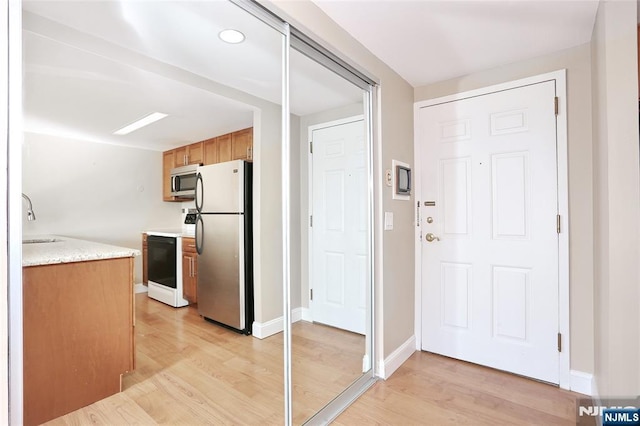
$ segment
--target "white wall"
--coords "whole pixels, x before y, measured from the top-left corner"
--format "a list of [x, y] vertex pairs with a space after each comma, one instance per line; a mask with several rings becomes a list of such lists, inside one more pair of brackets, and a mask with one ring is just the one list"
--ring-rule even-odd
[[269, 106], [265, 104], [254, 115], [254, 181], [254, 268], [255, 322], [265, 323], [283, 316], [282, 291], [283, 287], [282, 260], [281, 155], [281, 107], [274, 105]]
[[[26, 133], [23, 146], [23, 192], [31, 198], [37, 220], [26, 221], [27, 202], [23, 202], [23, 234], [54, 234], [121, 246], [141, 249], [141, 232], [156, 228], [181, 228], [181, 203], [162, 202], [162, 153], [154, 151], [65, 139], [44, 135]], [[142, 282], [142, 259], [139, 255], [135, 260], [135, 282]]]
[[416, 88], [415, 93], [415, 101], [421, 101], [519, 79], [562, 69], [567, 69], [567, 107], [568, 123], [570, 239], [570, 299], [571, 369], [588, 373], [594, 373], [594, 329], [593, 298], [594, 286], [593, 269], [587, 265], [593, 264], [593, 204], [591, 108], [591, 48], [589, 43], [541, 57], [534, 58], [466, 76]]
[[637, 307], [640, 296], [640, 189], [638, 113], [637, 15], [636, 2], [604, 1], [599, 4], [592, 40], [593, 64], [593, 89], [594, 176], [594, 241], [596, 252], [594, 265], [595, 291], [595, 373], [597, 388], [600, 396], [637, 396], [640, 392], [640, 312]]

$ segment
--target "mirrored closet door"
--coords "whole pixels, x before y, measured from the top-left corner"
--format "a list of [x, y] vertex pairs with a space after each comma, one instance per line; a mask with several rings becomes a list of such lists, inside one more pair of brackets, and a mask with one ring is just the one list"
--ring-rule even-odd
[[[230, 1], [23, 1], [24, 103], [23, 188], [38, 202], [39, 220], [28, 225], [49, 232], [135, 247], [140, 241], [140, 234], [152, 227], [181, 227], [181, 210], [195, 207], [193, 200], [162, 200], [163, 153], [175, 150], [173, 168], [183, 161], [209, 165], [240, 159], [253, 165], [253, 325], [253, 335], [243, 335], [201, 317], [199, 306], [204, 298], [189, 306], [174, 308], [137, 294], [135, 341], [136, 369], [122, 377], [123, 394], [135, 410], [147, 413], [141, 422], [196, 424], [211, 423], [284, 424], [283, 334], [269, 330], [268, 324], [282, 320], [283, 305], [281, 227], [281, 162], [283, 99], [283, 59], [286, 46], [282, 22], [268, 24]], [[112, 132], [155, 111], [167, 115], [161, 120], [124, 136]], [[90, 215], [76, 216], [92, 205], [103, 206]], [[238, 141], [232, 136], [241, 131], [251, 136]], [[207, 269], [198, 257], [198, 273], [207, 274]], [[50, 190], [73, 185], [74, 191]], [[204, 241], [211, 247], [226, 242]]]

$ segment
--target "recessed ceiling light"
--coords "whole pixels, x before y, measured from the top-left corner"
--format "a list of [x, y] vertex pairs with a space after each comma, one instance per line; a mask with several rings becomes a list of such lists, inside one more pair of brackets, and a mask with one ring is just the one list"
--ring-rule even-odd
[[115, 135], [125, 135], [157, 121], [167, 117], [167, 114], [162, 113], [158, 112], [154, 112], [114, 132]]
[[245, 39], [245, 35], [241, 32], [237, 30], [233, 29], [226, 29], [221, 31], [218, 35], [220, 39], [228, 43], [235, 44], [242, 43]]

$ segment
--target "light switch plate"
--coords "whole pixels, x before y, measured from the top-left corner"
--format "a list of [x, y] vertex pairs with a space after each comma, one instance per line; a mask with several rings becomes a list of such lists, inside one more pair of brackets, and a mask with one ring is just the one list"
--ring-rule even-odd
[[387, 169], [385, 172], [385, 182], [388, 187], [392, 187], [393, 183], [393, 180], [392, 173], [391, 169]]
[[384, 217], [384, 230], [393, 230], [393, 212], [385, 212]]

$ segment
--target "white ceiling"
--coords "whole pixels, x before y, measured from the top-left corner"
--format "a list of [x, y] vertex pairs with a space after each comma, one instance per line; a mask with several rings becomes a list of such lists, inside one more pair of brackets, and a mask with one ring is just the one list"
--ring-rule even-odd
[[500, 0], [496, 1], [416, 0], [313, 0], [322, 10], [379, 58], [386, 63], [413, 86], [417, 87], [484, 70], [525, 59], [532, 58], [582, 44], [590, 41], [598, 5], [598, 0]]
[[[25, 0], [23, 4], [24, 52], [24, 102], [26, 131], [85, 140], [164, 150], [254, 125], [252, 112], [265, 102], [281, 104], [281, 73], [282, 35], [231, 3], [224, 1], [50, 1]], [[291, 55], [291, 112], [301, 116], [362, 101], [362, 91], [296, 52]], [[167, 118], [125, 136], [115, 136], [112, 132], [154, 111], [170, 114]], [[218, 32], [226, 28], [238, 29], [246, 35], [246, 42], [230, 46], [218, 39]]]
[[[281, 90], [281, 35], [231, 3], [218, 0], [176, 1], [24, 0], [24, 98], [26, 131], [87, 140], [163, 150], [253, 125], [253, 110], [265, 101], [280, 104]], [[314, 0], [321, 9], [415, 87], [483, 70], [589, 42], [598, 2], [582, 0], [556, 1], [490, 1]], [[291, 110], [301, 116], [362, 101], [362, 91], [294, 51], [291, 58]], [[114, 136], [113, 131], [154, 111], [167, 113], [170, 117], [125, 136]], [[228, 45], [218, 40], [217, 33], [224, 28], [237, 28], [246, 34], [247, 40], [239, 45]]]

